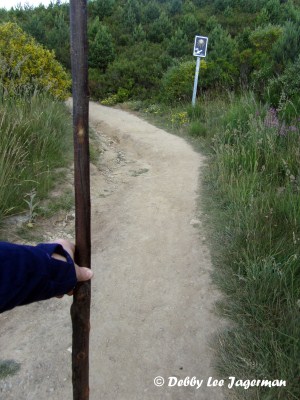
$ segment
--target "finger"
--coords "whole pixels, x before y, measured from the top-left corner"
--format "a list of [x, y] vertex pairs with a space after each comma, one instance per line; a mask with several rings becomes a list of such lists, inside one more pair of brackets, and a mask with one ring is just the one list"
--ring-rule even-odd
[[77, 281], [79, 282], [86, 281], [92, 279], [93, 275], [93, 273], [91, 270], [91, 269], [84, 267], [80, 267], [76, 265], [75, 265]]

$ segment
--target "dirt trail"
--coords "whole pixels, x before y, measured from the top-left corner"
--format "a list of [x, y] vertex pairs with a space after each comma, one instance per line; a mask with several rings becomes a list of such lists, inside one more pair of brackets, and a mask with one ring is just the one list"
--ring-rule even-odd
[[[212, 354], [209, 342], [221, 323], [213, 312], [214, 303], [218, 295], [210, 282], [211, 261], [201, 224], [201, 216], [197, 210], [199, 170], [205, 161], [184, 140], [157, 128], [129, 113], [90, 103], [90, 119], [96, 133], [101, 157], [97, 165], [91, 167], [92, 205], [93, 268], [96, 274], [92, 287], [91, 353], [90, 370], [91, 400], [156, 400], [161, 399], [184, 400], [192, 399], [215, 400], [223, 399], [221, 389], [206, 387], [207, 378], [215, 375], [212, 369]], [[56, 299], [13, 310], [0, 316], [0, 359], [13, 359], [21, 364], [21, 369], [16, 375], [0, 381], [0, 400], [56, 399], [72, 399], [70, 361], [71, 331], [69, 314], [70, 298], [60, 300]], [[171, 375], [180, 379], [194, 376], [205, 381], [198, 390], [192, 387], [167, 387], [168, 379]], [[164, 377], [166, 381], [164, 387], [156, 387], [152, 381], [158, 376]], [[69, 237], [72, 233], [73, 224], [69, 223], [63, 230]]]

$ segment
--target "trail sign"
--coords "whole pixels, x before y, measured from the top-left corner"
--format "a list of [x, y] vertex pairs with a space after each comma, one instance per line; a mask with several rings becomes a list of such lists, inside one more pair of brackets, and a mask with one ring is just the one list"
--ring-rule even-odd
[[193, 54], [196, 58], [197, 57], [195, 74], [192, 101], [192, 105], [195, 106], [197, 90], [198, 82], [199, 71], [200, 69], [201, 57], [206, 57], [207, 47], [208, 41], [208, 37], [200, 36], [196, 35], [195, 37]]
[[196, 34], [195, 38], [193, 55], [197, 57], [206, 57], [207, 47], [208, 41], [208, 37], [201, 36], [197, 36]]

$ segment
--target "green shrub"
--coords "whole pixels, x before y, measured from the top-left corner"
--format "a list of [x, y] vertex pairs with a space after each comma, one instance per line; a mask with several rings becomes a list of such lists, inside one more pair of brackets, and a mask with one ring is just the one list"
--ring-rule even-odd
[[195, 61], [188, 61], [179, 64], [170, 68], [164, 75], [162, 80], [161, 99], [165, 102], [172, 104], [187, 101], [192, 98], [193, 88], [195, 69]]
[[171, 56], [175, 58], [179, 58], [189, 54], [190, 50], [189, 42], [187, 37], [185, 33], [181, 30], [183, 29], [178, 28], [170, 39], [169, 42], [168, 48], [168, 52]]
[[159, 44], [149, 43], [146, 47], [144, 43], [138, 43], [129, 49], [126, 54], [123, 54], [112, 63], [108, 67], [105, 77], [107, 84], [107, 93], [115, 93], [120, 87], [129, 91], [129, 97], [133, 97], [142, 99], [149, 98], [158, 90], [163, 69], [162, 63], [169, 62], [164, 53], [162, 53]]
[[110, 16], [113, 12], [113, 11], [115, 4], [115, 0], [93, 0], [95, 1], [91, 1], [88, 3], [89, 13], [96, 16], [101, 20], [108, 16]]
[[120, 103], [122, 103], [127, 100], [128, 100], [130, 92], [126, 89], [123, 88], [119, 88], [117, 93], [115, 94], [113, 94], [106, 98], [102, 100], [101, 99], [101, 104], [105, 105], [110, 106]]
[[93, 68], [89, 68], [88, 75], [88, 80], [89, 92], [92, 98], [98, 100], [104, 98], [109, 90], [109, 87], [106, 76], [99, 69]]
[[153, 42], [159, 43], [163, 42], [164, 39], [170, 37], [170, 36], [172, 32], [172, 24], [170, 20], [166, 14], [165, 13], [161, 13], [158, 19], [156, 20], [150, 25], [148, 33], [148, 39]]
[[[281, 103], [281, 112], [285, 115], [285, 119], [291, 120], [299, 115], [300, 109], [300, 97], [299, 93], [300, 89], [300, 56], [298, 56], [294, 63], [290, 63], [285, 70], [282, 75], [281, 75], [268, 81], [267, 91], [265, 96], [266, 100], [276, 107]], [[285, 104], [282, 104], [283, 99]]]
[[300, 29], [299, 24], [288, 20], [285, 23], [282, 28], [282, 33], [278, 39], [275, 46], [272, 48], [271, 55], [276, 61], [278, 65], [278, 69], [281, 70], [282, 66], [286, 65], [287, 62], [294, 61], [298, 57], [300, 50]]
[[69, 95], [68, 91], [70, 87], [70, 81], [67, 74], [59, 63], [55, 60], [54, 53], [45, 49], [40, 45], [31, 37], [22, 31], [17, 24], [9, 22], [0, 25], [0, 63], [1, 69], [0, 76], [2, 93], [11, 96], [17, 94], [24, 93], [31, 94], [38, 90], [47, 92], [56, 98], [63, 100]]
[[269, 52], [272, 47], [278, 40], [282, 34], [283, 31], [281, 27], [276, 25], [269, 24], [265, 26], [256, 28], [252, 33], [251, 33], [249, 38], [252, 45], [259, 51], [265, 52]]
[[89, 46], [89, 54], [88, 61], [89, 67], [93, 68], [97, 68], [104, 72], [105, 72], [109, 64], [113, 61], [115, 56], [112, 36], [109, 31], [107, 27], [100, 22], [98, 17], [96, 17], [89, 26], [88, 32]]
[[200, 74], [199, 83], [201, 87], [207, 90], [211, 89], [226, 90], [231, 90], [235, 88], [236, 83], [236, 79], [238, 75], [238, 70], [236, 65], [232, 61], [228, 61], [222, 58], [220, 58], [214, 61], [201, 62], [201, 70]]
[[150, 0], [150, 1], [146, 3], [143, 14], [143, 19], [146, 24], [150, 22], [150, 23], [156, 20], [160, 17], [160, 10], [157, 4], [152, 0]]

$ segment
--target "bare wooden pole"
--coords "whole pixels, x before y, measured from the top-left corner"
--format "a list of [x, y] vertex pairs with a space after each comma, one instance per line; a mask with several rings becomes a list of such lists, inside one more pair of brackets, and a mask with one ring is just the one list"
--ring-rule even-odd
[[[70, 0], [71, 53], [72, 75], [73, 109], [74, 156], [75, 209], [75, 219], [76, 241], [75, 260], [77, 264], [91, 268], [91, 240], [90, 217], [90, 185], [89, 154], [88, 119], [89, 109], [88, 86], [87, 41], [87, 0]], [[89, 345], [91, 289], [89, 281], [76, 285], [71, 312], [73, 332], [72, 345], [72, 366], [73, 400], [89, 400]]]

